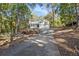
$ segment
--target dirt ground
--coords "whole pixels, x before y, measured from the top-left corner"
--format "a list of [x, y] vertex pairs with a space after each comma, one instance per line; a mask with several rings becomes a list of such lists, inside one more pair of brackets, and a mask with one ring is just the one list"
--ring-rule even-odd
[[60, 54], [58, 49], [56, 45], [56, 44], [53, 43], [54, 40], [52, 34], [48, 33], [49, 34], [37, 34], [33, 36], [34, 35], [30, 36], [24, 35], [19, 35], [21, 36], [17, 35], [18, 36], [19, 36], [17, 40], [15, 37], [14, 41], [9, 45], [11, 46], [4, 46], [7, 48], [4, 48], [0, 49], [0, 55], [3, 56], [59, 56]]
[[[27, 56], [48, 56], [46, 55], [52, 56], [56, 55], [57, 57], [57, 55], [66, 56], [78, 56], [79, 54], [79, 30], [75, 30], [75, 31], [72, 29], [61, 29], [57, 28], [57, 31], [55, 28], [53, 34], [48, 35], [50, 34], [45, 34], [41, 35], [43, 34], [37, 35], [33, 35], [35, 36], [31, 38], [31, 34], [30, 36], [22, 35], [23, 34], [19, 35], [18, 34], [15, 38], [14, 36], [14, 40], [10, 45], [10, 43], [6, 45], [3, 45], [3, 47], [1, 46], [3, 48], [0, 48], [0, 55], [17, 55], [18, 57], [18, 55], [22, 56], [26, 55], [25, 56], [29, 55]], [[31, 39], [28, 38], [29, 36], [30, 38]], [[17, 37], [18, 36], [20, 37]]]
[[[61, 30], [56, 30], [56, 33], [53, 35], [56, 42], [56, 44], [58, 47], [59, 51], [62, 56], [78, 56], [79, 54], [79, 31], [77, 30], [74, 31], [73, 29], [64, 29], [66, 30], [59, 29]], [[58, 33], [57, 34], [57, 32], [58, 32]]]

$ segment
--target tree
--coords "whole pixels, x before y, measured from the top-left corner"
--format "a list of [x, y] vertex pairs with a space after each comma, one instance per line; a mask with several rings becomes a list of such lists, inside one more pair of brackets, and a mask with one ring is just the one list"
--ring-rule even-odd
[[65, 4], [60, 4], [60, 17], [62, 22], [65, 27], [66, 25], [67, 24], [72, 23], [74, 21], [75, 17], [75, 12], [74, 14], [75, 10], [75, 7], [74, 9], [75, 5], [73, 4], [69, 4], [63, 3]]
[[[11, 31], [11, 42], [13, 39], [13, 37], [16, 32], [16, 35], [19, 29], [20, 21], [22, 20], [26, 20], [30, 18], [31, 14], [31, 13], [29, 9], [26, 4], [22, 3], [22, 4], [11, 3], [13, 4], [6, 3], [2, 3], [4, 4], [0, 4], [0, 32], [4, 31], [2, 30], [5, 29], [3, 30]], [[26, 21], [25, 22], [26, 24]], [[26, 26], [26, 25], [25, 24], [25, 26]]]
[[5, 29], [6, 26], [5, 25], [8, 23], [4, 21], [6, 21], [6, 17], [5, 16], [6, 12], [10, 6], [9, 4], [3, 3], [5, 4], [1, 3], [0, 6], [0, 17], [1, 15], [0, 19], [1, 23], [0, 21], [0, 32], [4, 32], [2, 31], [4, 26]]

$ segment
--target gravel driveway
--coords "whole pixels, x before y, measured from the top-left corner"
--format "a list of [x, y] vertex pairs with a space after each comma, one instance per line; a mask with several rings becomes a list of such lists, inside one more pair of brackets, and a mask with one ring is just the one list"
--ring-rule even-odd
[[14, 45], [6, 49], [2, 50], [0, 50], [0, 55], [7, 56], [59, 56], [60, 54], [57, 47], [54, 43], [50, 42], [54, 40], [53, 36], [50, 34], [39, 34], [33, 37], [31, 37], [27, 40], [25, 37], [24, 41], [18, 44], [14, 44]]

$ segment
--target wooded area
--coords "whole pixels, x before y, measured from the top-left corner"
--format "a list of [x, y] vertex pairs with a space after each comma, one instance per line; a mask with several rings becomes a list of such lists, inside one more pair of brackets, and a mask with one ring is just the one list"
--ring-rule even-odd
[[[30, 29], [29, 24], [29, 20], [37, 18], [40, 19], [42, 19], [40, 18], [48, 20], [50, 24], [50, 27], [51, 29], [56, 31], [64, 29], [73, 29], [73, 33], [75, 31], [77, 31], [78, 34], [79, 30], [78, 32], [79, 24], [79, 4], [77, 3], [59, 3], [43, 4], [47, 9], [48, 8], [50, 4], [51, 8], [52, 11], [48, 14], [42, 17], [42, 16], [39, 17], [33, 13], [32, 12], [29, 7], [30, 5], [32, 9], [34, 8], [36, 4], [34, 3], [30, 4], [20, 3], [0, 3], [0, 43], [1, 41], [0, 46], [6, 45], [6, 43], [3, 43], [7, 41], [7, 42], [11, 43], [15, 40], [14, 39], [17, 35], [20, 36], [21, 34], [25, 34], [29, 35], [34, 34], [39, 34], [40, 30], [36, 29]], [[55, 38], [59, 37], [57, 36], [59, 35], [55, 35]], [[38, 3], [41, 7], [42, 5], [42, 4]], [[61, 48], [60, 50], [62, 50]], [[61, 54], [63, 54], [62, 52]]]

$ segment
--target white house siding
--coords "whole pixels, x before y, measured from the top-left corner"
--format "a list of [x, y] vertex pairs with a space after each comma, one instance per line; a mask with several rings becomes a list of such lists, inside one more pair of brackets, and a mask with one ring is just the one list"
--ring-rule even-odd
[[[40, 20], [42, 21], [29, 21], [30, 28], [37, 28], [41, 30], [42, 31], [48, 30], [50, 28], [49, 21], [45, 20]], [[38, 26], [39, 24], [39, 28]]]

